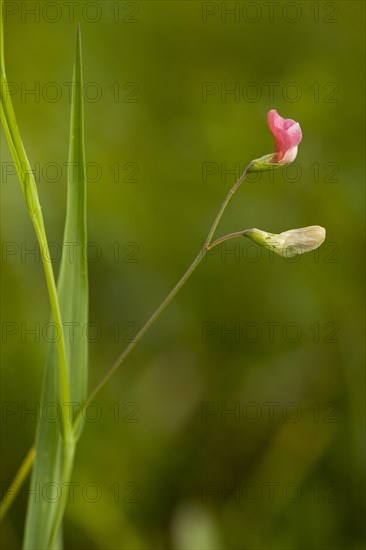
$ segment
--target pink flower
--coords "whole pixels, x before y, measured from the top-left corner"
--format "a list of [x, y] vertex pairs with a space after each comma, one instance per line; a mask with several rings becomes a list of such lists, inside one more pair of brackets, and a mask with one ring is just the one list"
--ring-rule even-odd
[[269, 127], [275, 139], [275, 146], [276, 152], [268, 162], [273, 163], [287, 164], [293, 162], [297, 156], [298, 146], [302, 139], [302, 132], [299, 123], [298, 123], [291, 119], [284, 119], [273, 109], [268, 112], [267, 118]]

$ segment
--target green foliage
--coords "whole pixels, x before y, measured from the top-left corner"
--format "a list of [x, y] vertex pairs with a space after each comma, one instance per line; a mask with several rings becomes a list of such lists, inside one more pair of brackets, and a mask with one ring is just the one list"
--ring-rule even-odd
[[[41, 401], [42, 408], [50, 404], [58, 405], [62, 415], [61, 421], [55, 422], [43, 416], [38, 426], [35, 447], [35, 457], [30, 486], [35, 490], [54, 485], [56, 493], [50, 500], [36, 497], [32, 489], [29, 493], [24, 543], [25, 550], [37, 550], [62, 547], [61, 523], [67, 495], [66, 488], [71, 476], [76, 439], [80, 434], [82, 423], [78, 427], [78, 433], [74, 433], [72, 412], [75, 405], [79, 406], [86, 400], [88, 361], [87, 339], [81, 337], [82, 330], [86, 327], [88, 319], [88, 274], [85, 250], [87, 240], [86, 233], [86, 197], [84, 131], [83, 94], [80, 29], [78, 29], [72, 86], [70, 141], [68, 165], [68, 197], [61, 266], [56, 294], [53, 272], [49, 259], [42, 254], [54, 320], [61, 336], [59, 345], [51, 344], [45, 370]], [[9, 96], [3, 53], [3, 26], [0, 20], [2, 53], [1, 62], [1, 118], [29, 211], [42, 251], [48, 246], [35, 180], [22, 142]], [[79, 328], [79, 337], [65, 339], [64, 331], [66, 324], [72, 323]], [[69, 253], [69, 244], [77, 245], [71, 259]]]
[[[287, 20], [299, 9], [292, 3], [279, 3], [272, 24], [262, 3], [257, 22], [244, 20], [256, 7], [239, 1], [242, 15], [238, 22], [233, 14], [222, 21], [223, 2], [207, 3], [219, 11], [202, 23], [200, 2], [137, 2], [137, 22], [129, 22], [122, 5], [118, 24], [108, 2], [101, 2], [103, 17], [96, 23], [82, 21], [85, 58], [86, 96], [88, 158], [101, 168], [97, 174], [90, 167], [88, 187], [88, 233], [95, 245], [90, 254], [91, 319], [100, 330], [90, 347], [90, 377], [93, 384], [114, 360], [197, 254], [214, 214], [233, 181], [250, 160], [274, 150], [264, 114], [271, 108], [300, 122], [304, 135], [294, 166], [252, 177], [238, 192], [222, 222], [222, 234], [256, 226], [279, 233], [292, 227], [320, 224], [327, 228], [327, 242], [314, 252], [288, 262], [244, 239], [212, 251], [173, 305], [97, 400], [98, 419], [87, 423], [79, 443], [73, 479], [77, 484], [74, 501], [66, 509], [65, 548], [181, 549], [206, 541], [206, 547], [278, 550], [337, 548], [344, 550], [363, 548], [364, 511], [360, 481], [363, 476], [363, 315], [360, 298], [364, 287], [363, 255], [364, 153], [364, 4], [359, 2], [298, 2], [302, 15], [297, 22]], [[7, 19], [7, 62], [13, 82], [26, 84], [58, 82], [62, 94], [57, 102], [14, 94], [13, 101], [29, 157], [43, 167], [51, 160], [61, 168], [67, 154], [65, 119], [68, 115], [69, 46], [76, 22], [21, 21], [19, 14]], [[9, 176], [3, 187], [3, 240], [18, 243], [20, 249], [3, 264], [3, 319], [24, 322], [27, 328], [48, 323], [48, 305], [38, 264], [30, 254], [22, 261], [20, 243], [32, 251], [34, 240], [15, 176]], [[20, 331], [3, 344], [3, 395], [6, 401], [26, 402], [30, 408], [38, 401], [41, 367], [48, 343], [28, 335], [22, 343]], [[21, 423], [19, 412], [2, 425], [7, 452], [2, 462], [4, 481], [12, 480], [15, 466], [33, 442], [35, 423], [31, 414]], [[50, 241], [61, 244], [65, 187], [41, 173], [38, 186]], [[27, 503], [18, 497], [2, 527], [3, 547], [19, 549]], [[87, 501], [80, 490], [95, 481], [103, 492], [98, 502]], [[303, 492], [297, 503], [285, 499], [282, 491], [288, 482], [298, 484]], [[301, 417], [294, 423], [285, 411], [290, 402], [300, 407]], [[205, 483], [212, 483], [217, 492], [204, 501], [201, 492]], [[203, 422], [203, 404], [211, 403], [218, 411]], [[202, 100], [203, 82], [215, 87], [215, 93]], [[1, 144], [1, 161], [11, 160], [4, 139]], [[233, 410], [240, 404], [239, 422], [222, 407]], [[263, 492], [256, 503], [250, 500], [256, 487]], [[277, 403], [272, 421], [266, 403]], [[240, 498], [224, 493], [238, 487]], [[227, 93], [238, 83], [239, 96]], [[212, 330], [205, 340], [203, 335], [208, 322]], [[275, 499], [268, 500], [272, 483]]]
[[[73, 77], [73, 93], [71, 107], [70, 142], [68, 165], [68, 192], [67, 209], [63, 245], [63, 252], [57, 289], [63, 325], [74, 323], [80, 335], [82, 328], [88, 324], [88, 277], [86, 259], [84, 252], [87, 240], [86, 233], [86, 196], [83, 105], [82, 86], [81, 44], [80, 31], [78, 28]], [[33, 550], [50, 548], [59, 548], [61, 539], [60, 525], [65, 504], [65, 494], [73, 464], [74, 442], [62, 437], [62, 429], [57, 424], [43, 418], [38, 427], [36, 441], [36, 458], [31, 480], [31, 487], [45, 487], [50, 483], [56, 484], [56, 495], [61, 489], [63, 498], [56, 499], [54, 503], [42, 498], [37, 502], [32, 492], [29, 496], [24, 548]], [[66, 339], [66, 351], [71, 403], [81, 405], [86, 398], [87, 384], [88, 352], [86, 339], [78, 336], [73, 339]], [[59, 392], [56, 375], [58, 364], [54, 345], [52, 345], [46, 367], [42, 397], [42, 407], [47, 403], [58, 402]], [[69, 254], [69, 246], [76, 243], [75, 252], [71, 258]], [[71, 411], [73, 406], [70, 410], [69, 421], [72, 422]]]

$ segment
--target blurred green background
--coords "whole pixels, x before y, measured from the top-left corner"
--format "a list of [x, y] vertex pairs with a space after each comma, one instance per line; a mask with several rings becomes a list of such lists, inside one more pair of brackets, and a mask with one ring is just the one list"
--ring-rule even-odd
[[[325, 2], [225, 2], [171, 1], [105, 2], [74, 2], [74, 13], [67, 2], [7, 2], [5, 30], [7, 74], [13, 85], [13, 101], [26, 150], [36, 174], [49, 240], [54, 243], [56, 272], [65, 213], [69, 112], [69, 83], [71, 79], [76, 23], [81, 22], [84, 61], [86, 134], [90, 255], [90, 389], [184, 272], [198, 252], [224, 196], [248, 161], [273, 151], [273, 139], [267, 127], [266, 114], [271, 107], [301, 123], [303, 138], [295, 164], [287, 169], [251, 179], [237, 192], [216, 235], [251, 227], [277, 232], [318, 223], [327, 229], [327, 240], [319, 250], [291, 261], [271, 257], [248, 241], [234, 242], [208, 257], [130, 358], [98, 396], [79, 444], [74, 473], [75, 491], [65, 516], [65, 547], [72, 549], [226, 549], [230, 550], [357, 549], [364, 548], [364, 417], [363, 316], [364, 244], [363, 240], [364, 132], [364, 3], [355, 1]], [[2, 440], [2, 490], [12, 478], [35, 436], [35, 415], [28, 412], [39, 400], [46, 352], [49, 306], [41, 263], [33, 253], [35, 237], [17, 179], [13, 176], [9, 151], [2, 132]], [[2, 528], [2, 548], [20, 549], [26, 508], [27, 485], [15, 502]]]

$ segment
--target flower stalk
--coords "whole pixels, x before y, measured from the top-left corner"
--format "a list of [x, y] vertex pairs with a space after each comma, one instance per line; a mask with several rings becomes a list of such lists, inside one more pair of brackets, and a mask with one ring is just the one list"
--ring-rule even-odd
[[244, 181], [250, 170], [251, 162], [243, 173], [235, 183], [226, 196], [216, 216], [203, 246], [198, 254], [192, 263], [178, 282], [136, 335], [133, 342], [130, 343], [113, 364], [105, 373], [92, 391], [79, 411], [75, 419], [74, 426], [76, 432], [78, 431], [80, 423], [82, 422], [83, 414], [86, 408], [117, 370], [121, 366], [137, 345], [174, 298], [201, 262], [209, 250], [221, 243], [220, 239], [214, 242], [212, 240], [219, 223], [232, 197]]

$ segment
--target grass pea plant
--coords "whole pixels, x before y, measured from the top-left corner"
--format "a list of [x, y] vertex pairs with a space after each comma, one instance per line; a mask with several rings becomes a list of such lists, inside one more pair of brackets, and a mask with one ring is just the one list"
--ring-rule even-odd
[[[58, 402], [62, 414], [58, 422], [49, 422], [43, 418], [38, 425], [34, 447], [29, 451], [14, 479], [14, 484], [22, 483], [31, 470], [31, 487], [38, 483], [41, 487], [51, 482], [66, 488], [71, 479], [77, 443], [83, 429], [83, 411], [128, 357], [186, 282], [205, 256], [207, 252], [231, 239], [246, 237], [286, 258], [310, 251], [321, 245], [325, 238], [325, 229], [317, 225], [289, 230], [276, 234], [254, 228], [240, 230], [236, 232], [216, 237], [216, 231], [228, 204], [249, 173], [280, 168], [294, 161], [302, 138], [301, 125], [290, 119], [284, 119], [274, 110], [268, 111], [268, 125], [275, 138], [275, 153], [263, 156], [250, 162], [244, 172], [228, 192], [216, 216], [200, 251], [180, 280], [149, 318], [131, 343], [119, 355], [94, 388], [88, 394], [88, 351], [86, 339], [80, 337], [71, 342], [65, 337], [62, 328], [67, 323], [78, 323], [84, 327], [88, 322], [88, 270], [87, 259], [82, 252], [87, 243], [87, 215], [84, 137], [83, 80], [80, 27], [77, 33], [73, 72], [67, 186], [67, 200], [63, 251], [68, 243], [79, 243], [72, 263], [67, 254], [63, 254], [57, 281], [49, 258], [47, 236], [36, 184], [20, 134], [10, 96], [5, 68], [2, 8], [0, 26], [1, 120], [27, 207], [40, 247], [52, 318], [59, 328], [61, 337], [54, 343], [50, 344], [44, 372], [41, 403]], [[51, 502], [41, 499], [37, 502], [30, 495], [28, 503], [23, 547], [28, 550], [62, 549], [62, 539], [63, 519], [68, 492], [63, 490], [62, 495], [57, 501]], [[9, 489], [1, 504], [1, 517], [4, 517], [12, 502], [15, 493]], [[70, 418], [70, 402], [80, 404]]]

